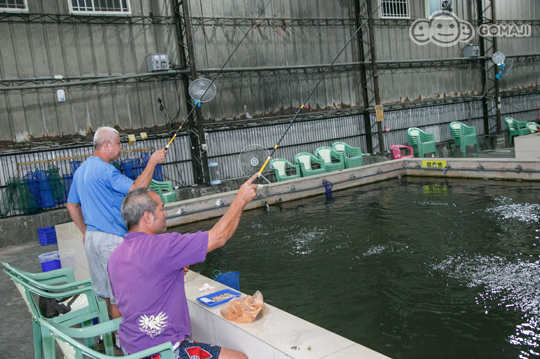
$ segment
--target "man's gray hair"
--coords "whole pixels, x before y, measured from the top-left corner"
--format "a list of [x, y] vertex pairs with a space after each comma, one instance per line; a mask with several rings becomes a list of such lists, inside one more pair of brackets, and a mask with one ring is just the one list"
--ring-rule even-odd
[[146, 211], [152, 213], [155, 220], [157, 217], [155, 213], [157, 204], [149, 195], [150, 192], [156, 192], [144, 187], [137, 188], [129, 192], [125, 197], [122, 205], [121, 212], [122, 217], [129, 231], [130, 230], [138, 225], [141, 219]]
[[95, 133], [93, 141], [94, 147], [95, 149], [99, 149], [102, 146], [107, 142], [115, 143], [114, 142], [118, 136], [119, 139], [119, 132], [115, 129], [111, 127], [105, 126], [98, 128]]

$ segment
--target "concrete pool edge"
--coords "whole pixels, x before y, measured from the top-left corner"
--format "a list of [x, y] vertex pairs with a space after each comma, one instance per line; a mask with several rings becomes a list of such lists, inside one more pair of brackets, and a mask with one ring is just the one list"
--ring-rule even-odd
[[[323, 179], [334, 183], [333, 191], [341, 190], [382, 181], [401, 176], [486, 179], [533, 181], [540, 181], [540, 161], [532, 160], [469, 158], [408, 158], [384, 162], [381, 162], [345, 170], [269, 184], [259, 185], [257, 198], [246, 206], [246, 210], [258, 208], [317, 195], [324, 194], [326, 189], [321, 185]], [[166, 205], [167, 217], [167, 226], [172, 227], [203, 220], [218, 217], [224, 214], [238, 191], [231, 191], [193, 199], [172, 203]], [[444, 163], [445, 167], [422, 167], [422, 162], [429, 162]]]

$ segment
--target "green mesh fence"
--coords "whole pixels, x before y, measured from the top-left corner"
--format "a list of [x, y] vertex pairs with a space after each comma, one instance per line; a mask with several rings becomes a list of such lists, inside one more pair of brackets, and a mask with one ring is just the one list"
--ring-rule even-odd
[[38, 210], [35, 200], [35, 198], [30, 192], [28, 184], [16, 177], [12, 177], [6, 185], [6, 189], [0, 201], [0, 216], [7, 216], [11, 211], [16, 210], [23, 214], [33, 213]]
[[59, 174], [59, 169], [56, 167], [51, 167], [48, 169], [49, 179], [49, 184], [51, 188], [53, 198], [57, 203], [63, 200], [66, 194], [65, 191], [65, 186], [63, 178]]

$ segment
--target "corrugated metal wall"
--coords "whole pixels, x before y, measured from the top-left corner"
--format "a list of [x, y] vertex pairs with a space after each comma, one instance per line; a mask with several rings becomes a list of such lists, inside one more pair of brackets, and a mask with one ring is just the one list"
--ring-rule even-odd
[[[161, 52], [168, 53], [172, 62], [178, 63], [178, 44], [174, 25], [133, 23], [129, 24], [79, 23], [75, 21], [58, 23], [50, 22], [0, 22], [0, 78], [5, 79], [22, 79], [61, 76], [99, 76], [146, 73], [145, 57], [148, 53]], [[136, 129], [164, 125], [168, 122], [165, 114], [159, 111], [158, 97], [162, 98], [171, 117], [178, 111], [179, 101], [172, 81], [121, 84], [93, 85], [66, 88], [66, 102], [56, 102], [56, 90], [61, 88], [4, 92], [0, 96], [0, 123], [4, 130], [0, 134], [0, 140], [26, 141], [33, 137], [85, 134], [90, 127], [95, 129], [101, 125], [117, 125], [124, 129]], [[171, 8], [169, 1], [155, 1], [131, 0], [132, 15], [137, 16], [153, 14], [157, 16], [170, 16]], [[68, 14], [68, 1], [46, 0], [40, 1], [28, 0], [30, 13]], [[183, 104], [183, 90], [178, 94]]]
[[[179, 62], [179, 48], [169, 0], [150, 1], [131, 0], [132, 16], [162, 16], [170, 18], [170, 22], [133, 22], [129, 24], [119, 24], [63, 22], [0, 22], [0, 78], [7, 79], [64, 76], [100, 76], [139, 73], [144, 72], [144, 56], [153, 52], [167, 52], [173, 64]], [[172, 81], [146, 82], [86, 86], [67, 88], [67, 102], [56, 102], [55, 89], [2, 92], [0, 98], [0, 123], [5, 130], [0, 134], [0, 140], [26, 141], [33, 137], [86, 134], [89, 127], [95, 128], [102, 124], [116, 125], [125, 130], [167, 125], [167, 116], [159, 110], [158, 97], [163, 98], [171, 118], [181, 106], [181, 119], [186, 115], [182, 90], [177, 95]], [[265, 20], [252, 31], [228, 64], [229, 68], [329, 64], [355, 29], [354, 0], [311, 0], [309, 4], [302, 0], [272, 0], [264, 13]], [[321, 76], [322, 71], [312, 69], [234, 73], [227, 73], [217, 81], [218, 97], [202, 108], [206, 120], [223, 121], [256, 117], [270, 117], [294, 113]], [[220, 68], [268, 1], [262, 0], [193, 0], [189, 2], [192, 20], [195, 60], [198, 69]], [[479, 93], [482, 87], [479, 64], [445, 67], [429, 67], [412, 70], [380, 70], [379, 85], [383, 103]], [[426, 17], [426, 1], [410, 0], [411, 21], [377, 20], [375, 32], [376, 52], [378, 61], [452, 58], [463, 56], [459, 46], [445, 48], [434, 45], [418, 46], [409, 39], [409, 25], [412, 20]], [[324, 110], [363, 106], [358, 68], [337, 68], [330, 72], [309, 103], [312, 109]], [[497, 0], [498, 19], [527, 20], [540, 18], [540, 6], [536, 0], [524, 0], [517, 3]], [[538, 86], [538, 63], [519, 63], [515, 65], [512, 76], [501, 80], [502, 90]], [[540, 53], [539, 26], [533, 26], [533, 36], [529, 38], [499, 38], [499, 48], [508, 54]], [[67, 0], [28, 0], [30, 13], [68, 14]], [[455, 0], [454, 11], [461, 19], [472, 20], [477, 18], [475, 1]], [[359, 61], [357, 42], [353, 42], [340, 57], [338, 63]]]
[[[273, 0], [266, 9], [264, 16], [270, 22], [263, 22], [250, 33], [242, 45], [230, 60], [228, 68], [330, 64], [354, 31], [354, 1], [334, 1], [312, 0], [308, 4], [301, 0]], [[299, 107], [322, 75], [322, 71], [314, 70], [301, 71], [297, 70], [239, 74], [226, 74], [217, 83], [220, 99], [206, 105], [204, 117], [217, 120], [248, 116], [269, 116], [287, 113]], [[252, 24], [241, 19], [256, 19], [269, 0], [250, 1], [212, 0], [212, 1], [190, 1], [194, 36], [196, 60], [199, 68], [220, 68]], [[329, 109], [354, 106], [363, 106], [360, 88], [360, 80], [358, 71], [344, 71], [336, 68], [326, 78], [312, 98], [309, 104], [311, 108]], [[354, 46], [349, 46], [339, 58], [339, 63], [358, 61]], [[240, 19], [236, 23], [229, 19]], [[324, 23], [325, 18], [329, 20], [328, 24]]]

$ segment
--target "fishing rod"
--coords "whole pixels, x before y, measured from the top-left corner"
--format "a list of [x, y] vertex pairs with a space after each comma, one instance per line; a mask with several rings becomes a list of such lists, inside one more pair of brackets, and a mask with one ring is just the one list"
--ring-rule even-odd
[[289, 125], [277, 143], [259, 171], [258, 172], [259, 176], [257, 178], [253, 183], [256, 184], [258, 180], [262, 175], [264, 169], [268, 163], [279, 146], [279, 145], [289, 130], [303, 108], [307, 107], [306, 105], [309, 100], [326, 75], [333, 66], [339, 57], [349, 44], [356, 35], [362, 28], [367, 21], [373, 16], [382, 5], [382, 1], [381, 3], [373, 12], [356, 30], [349, 39], [345, 45], [338, 54], [326, 70], [316, 85], [300, 107], [290, 122]]
[[254, 23], [248, 31], [246, 32], [241, 40], [220, 69], [217, 74], [200, 97], [198, 100], [194, 100], [194, 106], [188, 114], [185, 119], [178, 128], [169, 142], [164, 148], [168, 150], [170, 146], [182, 128], [189, 118], [190, 116], [197, 106], [200, 107], [201, 100], [202, 100], [208, 91], [212, 86], [230, 60], [241, 44], [253, 28], [254, 29], [258, 24], [258, 21], [265, 12], [266, 9], [273, 0], [269, 0], [257, 18], [256, 18]]

